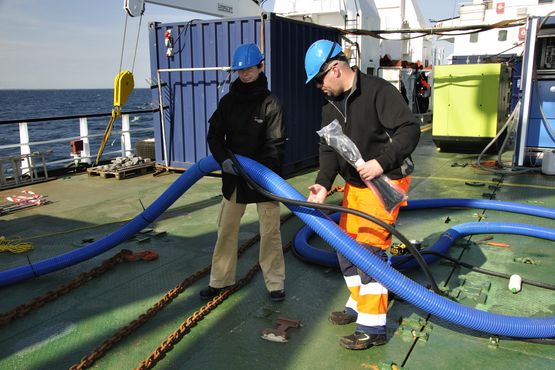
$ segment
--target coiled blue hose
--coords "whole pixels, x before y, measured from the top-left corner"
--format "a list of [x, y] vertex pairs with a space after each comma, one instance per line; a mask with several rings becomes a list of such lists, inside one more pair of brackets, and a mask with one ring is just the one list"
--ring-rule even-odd
[[[360, 268], [398, 296], [423, 310], [443, 319], [461, 326], [487, 333], [511, 337], [528, 338], [550, 338], [555, 337], [555, 317], [527, 318], [508, 316], [486, 312], [458, 304], [430, 291], [406, 277], [372, 254], [347, 235], [328, 217], [319, 211], [307, 207], [287, 205], [289, 209], [293, 212], [309, 226], [318, 233], [320, 237]], [[281, 178], [270, 170], [247, 158], [238, 156], [240, 162], [254, 181], [267, 190], [277, 195], [296, 200], [304, 200], [305, 198]]]
[[[453, 243], [457, 240], [467, 235], [486, 234], [505, 234], [520, 235], [540, 238], [555, 241], [555, 229], [525, 224], [513, 223], [489, 222], [471, 222], [454, 226], [442, 234], [432, 247], [426, 249], [426, 250], [445, 254]], [[398, 269], [410, 269], [418, 266], [414, 259], [406, 262], [402, 263], [397, 266]], [[440, 258], [432, 255], [426, 255], [425, 261], [430, 263]], [[396, 259], [392, 258], [391, 264], [396, 264]]]
[[[291, 210], [314, 230], [326, 241], [351, 261], [355, 261], [357, 266], [403, 299], [436, 316], [464, 327], [488, 333], [512, 337], [531, 338], [555, 338], [555, 317], [533, 318], [512, 317], [485, 312], [461, 305], [433, 293], [409, 279], [363, 248], [355, 241], [341, 231], [333, 221], [316, 209], [307, 207], [288, 205]], [[119, 243], [131, 237], [151, 222], [163, 212], [194, 183], [204, 175], [220, 168], [211, 156], [201, 160], [182, 175], [150, 206], [122, 228], [102, 239], [76, 251], [36, 263], [31, 266], [25, 266], [0, 272], [0, 286], [6, 285], [57, 270], [93, 257], [113, 247]], [[297, 200], [306, 199], [275, 173], [254, 161], [244, 157], [238, 156], [239, 161], [252, 179], [267, 190], [277, 195]]]
[[[484, 222], [458, 225], [444, 232], [439, 240], [426, 250], [444, 254], [456, 239], [473, 234], [515, 234], [536, 237], [551, 240], [554, 230], [530, 225], [503, 223], [491, 223]], [[449, 207], [476, 208], [502, 211], [555, 219], [555, 210], [550, 208], [507, 202], [502, 202], [494, 200], [488, 200], [457, 198], [449, 198], [447, 199], [434, 199], [410, 200], [407, 206], [401, 208], [401, 212], [418, 209], [444, 208]], [[296, 235], [293, 243], [294, 251], [304, 260], [323, 265], [337, 267], [338, 263], [336, 253], [311, 246], [308, 241], [314, 233], [310, 227], [304, 226]], [[414, 259], [401, 263], [398, 262], [408, 259], [405, 256], [392, 256], [389, 262], [399, 270], [405, 270], [419, 267]], [[432, 254], [422, 256], [427, 263], [434, 263], [439, 257]], [[330, 218], [338, 223], [341, 213], [333, 213]], [[455, 238], [454, 234], [461, 229], [461, 235]], [[453, 238], [450, 244], [446, 243]]]

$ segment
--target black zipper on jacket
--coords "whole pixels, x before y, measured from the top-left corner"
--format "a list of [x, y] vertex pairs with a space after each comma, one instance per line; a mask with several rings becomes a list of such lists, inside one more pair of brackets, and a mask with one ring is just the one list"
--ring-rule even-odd
[[343, 118], [344, 120], [345, 126], [346, 128], [347, 120], [347, 111], [348, 101], [350, 97], [354, 92], [355, 91], [351, 89], [351, 90], [349, 94], [345, 100], [345, 114], [343, 114], [341, 110], [336, 105], [333, 101], [329, 100], [328, 100], [331, 105], [337, 110]]
[[339, 108], [334, 104], [334, 102], [328, 99], [329, 103], [337, 110], [343, 118], [344, 120], [345, 127], [346, 129], [347, 121], [347, 117], [348, 101], [353, 93], [357, 90], [356, 89], [358, 81], [358, 77], [357, 70], [355, 70], [355, 77], [356, 77], [353, 81], [353, 85], [346, 99], [345, 100], [345, 114], [343, 114]]

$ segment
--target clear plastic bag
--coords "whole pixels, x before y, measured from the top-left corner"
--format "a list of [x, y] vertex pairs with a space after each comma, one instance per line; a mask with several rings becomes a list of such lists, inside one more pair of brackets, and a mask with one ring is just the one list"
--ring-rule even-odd
[[[327, 144], [331, 147], [349, 163], [356, 168], [365, 163], [358, 149], [353, 141], [343, 133], [342, 129], [338, 121], [335, 118], [332, 122], [317, 132], [320, 137], [324, 138]], [[384, 207], [388, 212], [392, 211], [408, 198], [404, 192], [392, 183], [390, 179], [385, 175], [381, 175], [369, 181], [363, 180], [367, 187], [375, 193], [382, 203]]]

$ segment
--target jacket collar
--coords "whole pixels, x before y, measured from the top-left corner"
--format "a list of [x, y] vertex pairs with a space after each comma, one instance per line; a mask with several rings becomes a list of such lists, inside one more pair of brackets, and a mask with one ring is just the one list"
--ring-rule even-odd
[[[349, 97], [354, 94], [360, 90], [360, 78], [359, 78], [361, 73], [357, 66], [353, 66], [352, 68], [355, 73], [351, 89], [347, 91], [343, 92]], [[337, 97], [331, 97], [325, 96], [325, 99], [332, 103], [337, 101]]]
[[231, 84], [230, 89], [230, 93], [233, 100], [238, 102], [257, 101], [265, 97], [270, 93], [268, 89], [268, 82], [266, 77], [263, 71], [256, 80], [250, 83], [244, 83], [238, 78]]
[[348, 92], [349, 96], [352, 95], [360, 89], [360, 73], [361, 73], [357, 66], [352, 67], [352, 68], [355, 73], [352, 85], [351, 90]]

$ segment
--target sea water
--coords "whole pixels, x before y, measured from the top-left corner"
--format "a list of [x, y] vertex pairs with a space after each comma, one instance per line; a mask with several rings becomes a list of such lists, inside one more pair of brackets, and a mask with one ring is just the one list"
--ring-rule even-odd
[[[8, 120], [17, 120], [24, 123], [26, 119], [37, 118], [46, 118], [60, 116], [84, 115], [102, 113], [110, 113], [113, 107], [113, 89], [80, 89], [78, 90], [0, 90], [0, 122]], [[31, 143], [63, 138], [77, 138], [80, 134], [80, 126], [78, 117], [71, 120], [28, 122], [29, 139]], [[72, 163], [69, 140], [68, 141], [42, 144], [31, 144], [31, 151], [45, 153], [47, 162], [66, 159], [68, 165]], [[20, 155], [20, 148], [1, 148], [5, 145], [20, 144], [19, 124], [0, 124], [0, 156]], [[150, 110], [158, 106], [149, 89], [134, 89], [121, 111]], [[132, 148], [134, 149], [137, 141], [154, 137], [153, 128], [153, 113], [130, 115], [130, 122], [131, 130], [138, 129], [149, 129], [149, 131], [131, 134]], [[89, 135], [103, 134], [110, 117], [88, 117]], [[116, 133], [121, 130], [121, 119], [117, 119], [110, 138], [104, 152], [121, 150], [120, 135]], [[102, 136], [91, 139], [91, 155], [96, 155]], [[57, 164], [53, 168], [63, 167], [65, 164]]]

